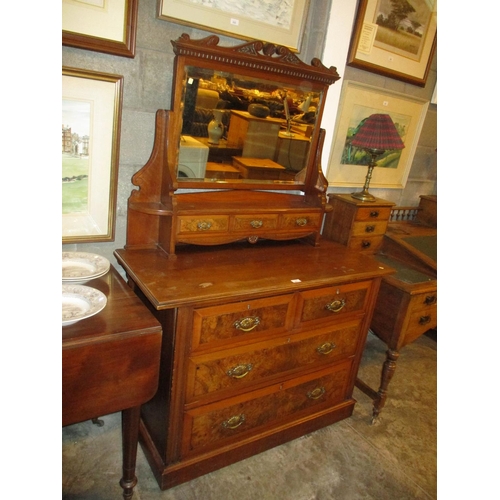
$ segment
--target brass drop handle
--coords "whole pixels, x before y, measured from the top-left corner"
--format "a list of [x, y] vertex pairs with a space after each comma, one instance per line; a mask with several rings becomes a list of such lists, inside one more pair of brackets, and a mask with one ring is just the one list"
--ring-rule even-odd
[[424, 299], [424, 304], [427, 305], [432, 305], [436, 303], [437, 301], [436, 296], [434, 295], [430, 296], [426, 296], [425, 301]]
[[257, 228], [261, 228], [263, 224], [263, 221], [261, 220], [252, 220], [250, 223], [251, 227], [257, 229]]
[[207, 221], [199, 221], [197, 224], [197, 228], [200, 230], [205, 231], [203, 230], [208, 230], [211, 228], [212, 224], [211, 222]]
[[325, 342], [325, 343], [317, 347], [316, 350], [318, 353], [323, 354], [325, 355], [330, 353], [337, 347], [335, 343], [331, 342]]
[[375, 210], [370, 212], [370, 216], [371, 218], [375, 218], [379, 216], [379, 211]]
[[313, 390], [308, 392], [306, 396], [310, 399], [316, 400], [320, 398], [324, 395], [326, 391], [324, 387], [318, 387]]
[[222, 427], [226, 428], [227, 429], [235, 429], [242, 425], [245, 421], [245, 416], [246, 415], [242, 414], [240, 415], [236, 415], [231, 417], [227, 420], [222, 423]]
[[249, 332], [255, 328], [259, 325], [260, 321], [259, 317], [253, 316], [254, 317], [250, 316], [244, 318], [240, 320], [235, 321], [233, 325], [235, 328], [245, 332]]
[[253, 365], [251, 364], [240, 364], [228, 370], [227, 370], [226, 374], [231, 378], [240, 379], [246, 376], [253, 369]]
[[304, 226], [307, 225], [307, 218], [299, 218], [297, 219], [296, 220], [296, 225], [300, 226]]
[[375, 228], [375, 225], [367, 225], [365, 229], [365, 232], [370, 233], [374, 232]]
[[361, 244], [362, 248], [369, 248], [371, 246], [371, 242], [366, 240], [363, 240]]
[[343, 309], [346, 304], [346, 300], [344, 298], [340, 300], [335, 300], [325, 305], [325, 308], [330, 311], [334, 313], [338, 313], [339, 312]]
[[429, 315], [425, 316], [420, 317], [419, 322], [420, 325], [424, 325], [430, 322], [431, 318], [431, 316]]

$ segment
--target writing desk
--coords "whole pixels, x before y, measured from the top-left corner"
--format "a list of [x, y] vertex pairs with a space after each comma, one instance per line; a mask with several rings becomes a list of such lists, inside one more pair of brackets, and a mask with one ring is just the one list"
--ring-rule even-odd
[[119, 411], [122, 412], [123, 475], [120, 481], [125, 499], [131, 499], [136, 482], [135, 469], [141, 404], [154, 397], [158, 383], [162, 331], [159, 323], [132, 291], [115, 269], [111, 266], [110, 271], [102, 277], [86, 282], [85, 285], [98, 289], [107, 296], [107, 306], [94, 316], [62, 328], [62, 426], [69, 425]]

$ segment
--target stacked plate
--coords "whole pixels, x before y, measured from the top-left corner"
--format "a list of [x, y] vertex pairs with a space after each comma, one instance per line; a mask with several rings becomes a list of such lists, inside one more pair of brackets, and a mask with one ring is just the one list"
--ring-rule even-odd
[[107, 305], [107, 298], [102, 292], [94, 288], [78, 284], [103, 276], [110, 270], [110, 263], [106, 258], [96, 254], [81, 252], [62, 252], [62, 326], [67, 326], [92, 316], [100, 312]]
[[63, 283], [72, 282], [83, 282], [100, 277], [107, 273], [110, 268], [110, 262], [106, 258], [96, 254], [81, 252], [62, 252], [62, 279]]

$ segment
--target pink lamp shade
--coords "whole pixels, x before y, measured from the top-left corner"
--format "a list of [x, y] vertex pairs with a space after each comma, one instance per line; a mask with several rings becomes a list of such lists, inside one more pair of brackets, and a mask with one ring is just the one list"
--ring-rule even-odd
[[381, 150], [391, 150], [402, 149], [405, 147], [391, 118], [388, 114], [372, 114], [363, 123], [351, 142], [353, 146], [364, 149]]

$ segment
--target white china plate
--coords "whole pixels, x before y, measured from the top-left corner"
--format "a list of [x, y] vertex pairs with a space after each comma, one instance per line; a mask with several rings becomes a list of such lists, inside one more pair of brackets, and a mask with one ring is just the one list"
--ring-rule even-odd
[[83, 319], [89, 318], [103, 310], [107, 303], [107, 298], [102, 292], [94, 288], [82, 285], [68, 284], [62, 286], [62, 326], [67, 326], [75, 323]]
[[110, 264], [109, 260], [102, 256], [95, 254], [83, 252], [62, 252], [62, 278], [63, 282], [82, 282], [99, 277], [109, 272]]

